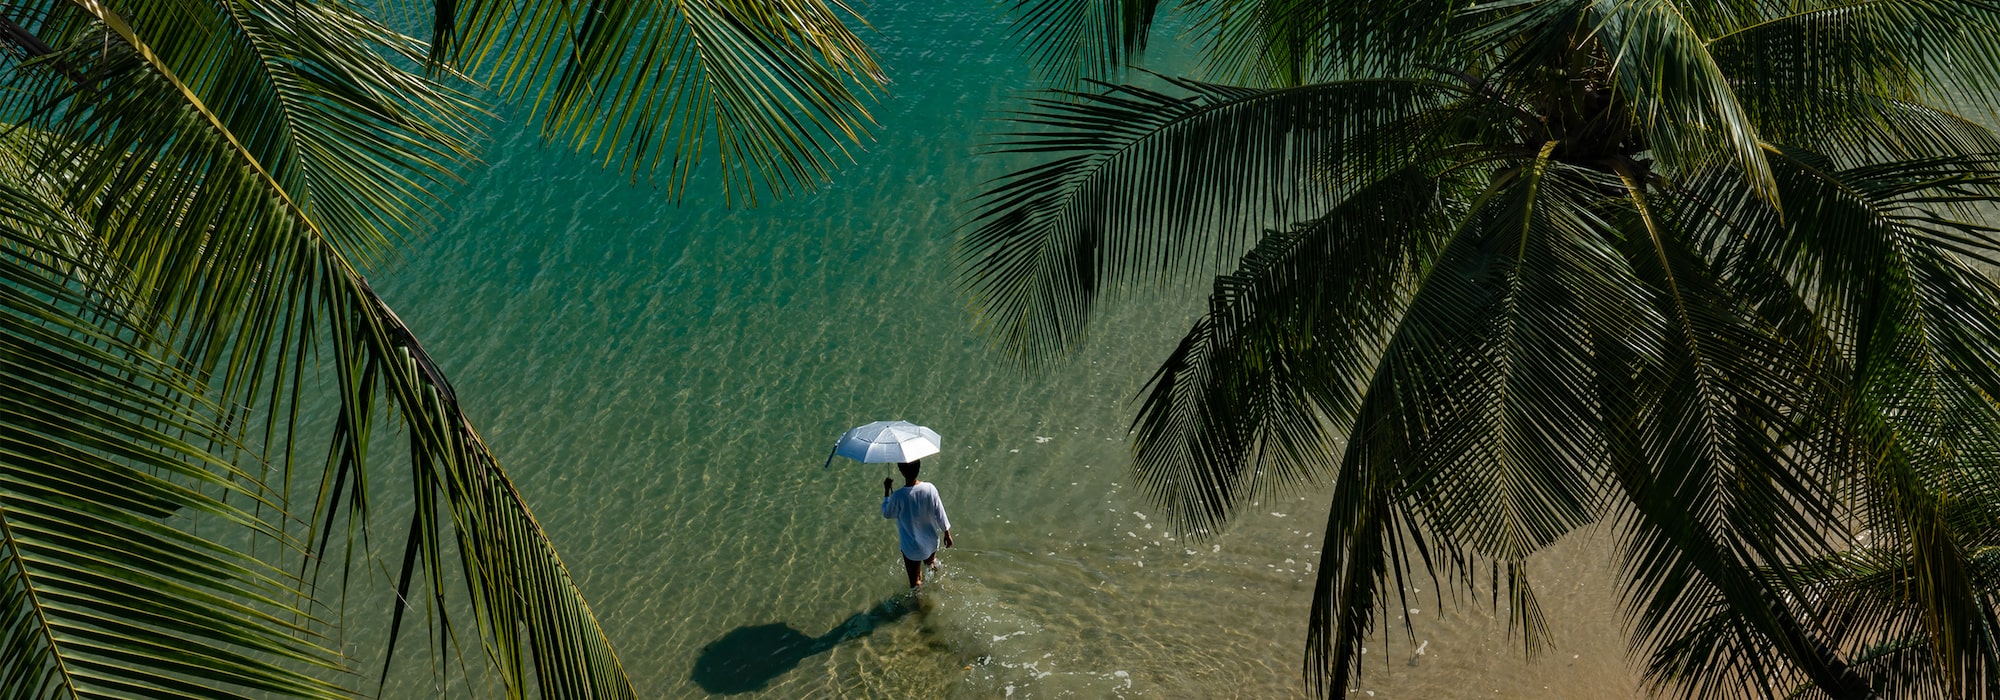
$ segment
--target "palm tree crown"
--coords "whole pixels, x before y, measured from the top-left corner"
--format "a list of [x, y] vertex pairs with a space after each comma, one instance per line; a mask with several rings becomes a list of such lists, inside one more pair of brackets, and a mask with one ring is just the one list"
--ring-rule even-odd
[[[1341, 3], [1193, 0], [1183, 6], [1211, 77], [1060, 88], [1032, 101], [998, 149], [1037, 158], [981, 194], [960, 246], [965, 279], [983, 327], [1018, 358], [1046, 361], [1078, 345], [1100, 296], [1125, 285], [1214, 275], [1207, 308], [1153, 376], [1134, 426], [1136, 473], [1185, 532], [1211, 533], [1260, 492], [1331, 479], [1331, 511], [1310, 621], [1306, 676], [1321, 693], [1343, 694], [1360, 667], [1359, 645], [1415, 574], [1491, 593], [1531, 650], [1549, 643], [1525, 558], [1594, 521], [1615, 526], [1634, 646], [1655, 689], [1695, 697], [1991, 697], [2000, 694], [2000, 500], [2000, 290], [1988, 265], [2000, 260], [2000, 231], [1985, 221], [2000, 196], [2000, 138], [1983, 125], [2000, 91], [2000, 7], [1941, 1], [1417, 0]], [[1143, 47], [1158, 1], [1021, 0], [1027, 44], [1059, 81], [1107, 75]]]

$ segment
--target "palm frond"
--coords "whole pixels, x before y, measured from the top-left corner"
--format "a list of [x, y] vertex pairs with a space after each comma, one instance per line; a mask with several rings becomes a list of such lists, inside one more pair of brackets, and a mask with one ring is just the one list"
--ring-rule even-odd
[[1700, 23], [1673, 0], [1594, 0], [1592, 36], [1601, 43], [1610, 63], [1610, 77], [1638, 120], [1649, 150], [1663, 162], [1687, 171], [1711, 162], [1734, 165], [1759, 193], [1767, 198], [1776, 196], [1769, 165], [1765, 160], [1755, 123], [1747, 115], [1726, 75], [1702, 38]]
[[[1908, 594], [1919, 584], [1914, 580], [1918, 573], [1907, 556], [1896, 548], [1864, 544], [1847, 552], [1800, 564], [1780, 574], [1815, 582], [1821, 591], [1807, 602], [1822, 609], [1821, 618], [1843, 621], [1839, 634], [1864, 646], [1854, 657], [1855, 666], [1888, 696], [1912, 698], [1949, 698], [1990, 697], [1996, 685], [1991, 664], [1980, 670], [1985, 674], [1971, 683], [1949, 682], [1934, 671], [1937, 665], [1921, 606]], [[1995, 552], [1988, 550], [1970, 558], [1969, 566], [1983, 591], [1995, 587]], [[1800, 688], [1793, 696], [1805, 698], [1826, 697], [1815, 688]], [[1992, 601], [1986, 599], [1982, 604], [1991, 612]]]
[[1707, 43], [1716, 61], [1734, 80], [1780, 87], [1771, 97], [1793, 91], [1808, 94], [1831, 90], [1852, 91], [1979, 107], [1989, 114], [1996, 105], [1991, 95], [2000, 84], [2000, 9], [1985, 3], [1930, 0], [1848, 0], [1784, 5], [1752, 5], [1762, 11], [1708, 37]]
[[1745, 108], [1768, 142], [1827, 156], [1839, 167], [1851, 167], [1887, 158], [1912, 161], [1944, 157], [1975, 158], [2000, 151], [2000, 137], [1987, 127], [1957, 114], [1925, 104], [1846, 89], [1811, 91], [1770, 84], [1738, 83], [1738, 94], [1745, 97]]
[[1853, 481], [1865, 526], [1906, 558], [1913, 575], [1906, 594], [1921, 612], [1932, 670], [1941, 686], [1961, 695], [1988, 685], [2000, 658], [1992, 633], [2000, 624], [1972, 572], [1969, 558], [1983, 526], [1967, 531], [1951, 516], [1965, 474], [1990, 467], [1990, 446], [2000, 438], [2000, 413], [1991, 399], [1997, 375], [1988, 348], [2000, 340], [2000, 295], [1994, 284], [1953, 254], [1961, 250], [1990, 254], [2000, 237], [1993, 229], [1911, 206], [1991, 198], [1991, 162], [1950, 159], [1893, 163], [1831, 172], [1801, 157], [1787, 160], [1798, 170], [1799, 188], [1818, 187], [1817, 199], [1829, 203], [1798, 223], [1851, 260], [1833, 260], [1817, 249], [1823, 288], [1834, 294], [1826, 313], [1847, 319], [1854, 364], [1853, 437], [1863, 471]]
[[1162, 4], [1160, 0], [1013, 0], [1006, 9], [1015, 22], [1015, 35], [1043, 75], [1058, 88], [1076, 87], [1085, 80], [1114, 78], [1143, 54]]
[[1395, 0], [1365, 3], [1328, 3], [1293, 0], [1258, 0], [1250, 3], [1225, 0], [1195, 0], [1185, 6], [1208, 73], [1216, 81], [1283, 87], [1342, 79], [1409, 76], [1426, 65], [1445, 65], [1461, 69], [1473, 68], [1460, 62], [1468, 26], [1477, 26], [1466, 14], [1484, 4], [1465, 0]]
[[265, 540], [286, 543], [282, 510], [273, 522], [228, 504], [225, 496], [261, 501], [269, 496], [253, 478], [196, 445], [229, 438], [197, 384], [130, 341], [145, 330], [122, 324], [130, 316], [102, 294], [78, 286], [72, 269], [95, 267], [96, 262], [48, 245], [52, 232], [69, 230], [71, 223], [58, 206], [13, 179], [0, 178], [0, 387], [0, 520], [0, 685], [9, 697], [256, 696], [346, 697], [348, 689], [318, 678], [346, 664], [313, 629], [315, 609], [299, 606], [299, 582], [269, 565], [191, 532], [174, 521], [209, 520], [239, 525]]
[[[1657, 355], [1632, 357], [1630, 367], [1600, 372], [1619, 508], [1628, 583], [1625, 600], [1636, 621], [1634, 644], [1646, 651], [1647, 673], [1659, 690], [1674, 687], [1689, 697], [1750, 697], [1809, 678], [1824, 688], [1867, 688], [1822, 636], [1819, 624], [1788, 603], [1800, 593], [1755, 573], [1759, 562], [1799, 560], [1826, 552], [1823, 533], [1834, 520], [1833, 495], [1823, 446], [1803, 438], [1836, 392], [1805, 350], [1795, 346], [1731, 292], [1710, 261], [1716, 250], [1685, 221], [1712, 215], [1710, 209], [1667, 198], [1641, 205], [1623, 250], [1636, 271], [1658, 292], [1655, 304], [1665, 323]], [[1710, 183], [1733, 192], [1743, 207], [1770, 209], [1732, 169], [1710, 175]], [[1730, 610], [1728, 616], [1712, 616], [1718, 607]]]
[[[1992, 230], [1945, 214], [1955, 206], [1992, 198], [1985, 157], [1885, 161], [1842, 170], [1814, 154], [1772, 148], [1782, 196], [1815, 206], [1790, 208], [1784, 218], [1720, 175], [1690, 181], [1686, 202], [1700, 201], [1698, 224], [1684, 227], [1717, 244], [1713, 250], [1743, 292], [1784, 324], [1770, 329], [1820, 373], [1841, 398], [1842, 408], [1792, 411], [1795, 416], [1815, 417], [1812, 443], [1791, 441], [1752, 452], [1780, 450], [1821, 497], [1785, 496], [1780, 502], [1838, 501], [1858, 510], [1848, 517], [1926, 571], [1907, 594], [1931, 607], [1924, 653], [1897, 655], [1904, 677], [1918, 659], [1941, 665], [1927, 669], [1931, 683], [1960, 693], [1981, 685], [1992, 654], [1979, 639], [1990, 615], [1980, 612], [1964, 562], [1969, 533], [1941, 514], [1963, 478], [1948, 476], [1979, 470], [1998, 423], [1982, 383], [1993, 377], [1982, 358], [1995, 337], [1990, 285], [1956, 260], [1957, 254], [1990, 255]], [[1849, 620], [1801, 608], [1797, 636], [1809, 644], [1788, 644], [1781, 627], [1746, 635], [1755, 621], [1736, 600], [1720, 608], [1691, 604], [1650, 635], [1671, 641], [1654, 648], [1654, 676], [1711, 695], [1752, 695], [1807, 678], [1822, 692], [1839, 694], [1891, 682], [1839, 656], [1892, 639], [1908, 639], [1907, 630], [1859, 638]], [[1815, 600], [1816, 582], [1754, 572], [1731, 574], [1768, 581], [1793, 602]], [[1758, 650], [1794, 661], [1794, 670], [1719, 662]], [[1795, 545], [1784, 551], [1760, 553], [1752, 562], [1805, 561], [1827, 556]], [[1812, 514], [1784, 530], [1829, 532], [1848, 528], [1840, 520]], [[1726, 532], [1758, 532], [1735, 524]], [[1797, 650], [1824, 649], [1800, 659]], [[1788, 537], [1810, 547], [1811, 537]], [[1829, 660], [1815, 669], [1813, 655]], [[1717, 646], [1733, 634], [1733, 647]]]
[[[225, 402], [267, 411], [268, 430], [291, 437], [302, 397], [285, 393], [298, 373], [322, 361], [341, 370], [335, 391], [347, 429], [336, 431], [321, 493], [358, 493], [369, 478], [362, 439], [374, 401], [384, 399], [403, 420], [412, 448], [414, 501], [431, 517], [412, 524], [412, 542], [433, 556], [405, 561], [442, 583], [438, 541], [450, 527], [488, 655], [512, 694], [631, 696], [633, 691], [599, 626], [526, 506], [468, 421], [448, 381], [405, 325], [368, 286], [355, 262], [426, 212], [430, 187], [450, 178], [450, 160], [464, 156], [453, 129], [468, 122], [467, 104], [453, 93], [398, 66], [421, 56], [413, 43], [335, 5], [222, 3], [165, 10], [150, 5], [132, 22], [105, 5], [51, 6], [33, 29], [59, 39], [66, 71], [44, 62], [26, 68], [45, 71], [43, 88], [27, 102], [47, 135], [18, 150], [62, 190], [66, 205], [81, 213], [121, 274], [118, 287], [154, 303], [156, 327], [196, 378], [212, 378]], [[318, 24], [326, 40], [365, 38], [358, 49], [337, 51], [304, 38], [278, 54], [249, 18], [259, 12], [290, 23]], [[313, 509], [314, 531], [327, 532], [342, 503], [329, 497]], [[291, 477], [310, 478], [285, 449], [277, 465]], [[230, 107], [237, 95], [264, 95], [255, 112]], [[348, 518], [368, 519], [366, 499], [350, 498]], [[447, 611], [440, 584], [433, 612]]]
[[[1356, 184], [1399, 164], [1415, 145], [1426, 141], [1451, 113], [1434, 111], [1459, 93], [1444, 85], [1420, 81], [1354, 81], [1280, 90], [1249, 90], [1181, 81], [1175, 85], [1194, 94], [1183, 97], [1126, 85], [1089, 95], [1071, 93], [1040, 99], [1016, 121], [1041, 130], [1017, 133], [997, 147], [1001, 152], [1051, 154], [1054, 159], [998, 180], [979, 199], [957, 254], [981, 324], [992, 329], [1004, 349], [1024, 360], [1058, 356], [1079, 341], [1098, 296], [1108, 288], [1141, 281], [1183, 279], [1216, 270], [1243, 251], [1258, 232], [1316, 218]], [[1161, 225], [1173, 225], [1174, 233], [1159, 235]]]
[[1306, 678], [1320, 692], [1339, 692], [1360, 669], [1359, 644], [1370, 631], [1386, 585], [1398, 587], [1419, 562], [1434, 579], [1442, 573], [1470, 592], [1479, 560], [1492, 564], [1494, 596], [1507, 589], [1509, 617], [1530, 652], [1547, 645], [1547, 629], [1522, 563], [1529, 554], [1597, 516], [1604, 442], [1577, 419], [1593, 406], [1587, 370], [1593, 333], [1633, 323], [1618, 312], [1630, 308], [1635, 288], [1616, 272], [1615, 258], [1601, 235], [1608, 227], [1577, 205], [1591, 196], [1580, 174], [1550, 160], [1551, 146], [1503, 171], [1460, 221], [1437, 260], [1417, 284], [1367, 380], [1341, 463], [1309, 628]]
[[666, 168], [665, 188], [669, 198], [680, 199], [712, 150], [726, 197], [755, 203], [759, 186], [776, 194], [816, 187], [872, 124], [864, 105], [873, 90], [887, 82], [872, 53], [846, 23], [858, 17], [841, 1], [803, 0], [585, 1], [435, 0], [431, 60], [461, 71], [511, 98], [528, 101], [546, 139], [591, 152], [635, 175]]
[[1134, 423], [1135, 468], [1141, 484], [1164, 506], [1174, 531], [1195, 535], [1214, 532], [1242, 502], [1278, 488], [1303, 486], [1323, 480], [1336, 457], [1336, 426], [1351, 424], [1359, 401], [1360, 384], [1407, 299], [1409, 285], [1421, 277], [1451, 228], [1463, 180], [1440, 174], [1439, 168], [1417, 166], [1392, 174], [1358, 191], [1325, 216], [1290, 230], [1266, 234], [1232, 274], [1217, 276], [1206, 315], [1198, 321], [1154, 375]]
[[[1330, 80], [1411, 75], [1413, 68], [1430, 64], [1450, 64], [1462, 44], [1465, 26], [1474, 9], [1490, 10], [1495, 4], [1453, 0], [1398, 0], [1364, 3], [1330, 3], [1295, 0], [1191, 0], [1171, 9], [1190, 25], [1184, 34], [1203, 57], [1203, 78], [1219, 82], [1268, 87], [1293, 87]], [[1142, 55], [1151, 32], [1165, 6], [1158, 0], [1014, 0], [1008, 8], [1016, 23], [1013, 31], [1042, 75], [1060, 89], [1074, 89], [1086, 81], [1119, 79]]]

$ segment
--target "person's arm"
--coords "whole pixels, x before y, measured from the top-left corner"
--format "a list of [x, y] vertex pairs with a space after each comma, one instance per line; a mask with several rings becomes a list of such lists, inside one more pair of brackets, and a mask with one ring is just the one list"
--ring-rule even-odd
[[892, 501], [891, 497], [893, 490], [892, 488], [893, 480], [886, 477], [883, 483], [884, 487], [884, 498], [882, 504], [882, 518], [889, 519], [896, 517], [892, 511], [891, 506]]
[[942, 532], [942, 545], [947, 548], [952, 548], [954, 544], [950, 529], [949, 520], [941, 500], [941, 496], [935, 496], [933, 502], [939, 527]]

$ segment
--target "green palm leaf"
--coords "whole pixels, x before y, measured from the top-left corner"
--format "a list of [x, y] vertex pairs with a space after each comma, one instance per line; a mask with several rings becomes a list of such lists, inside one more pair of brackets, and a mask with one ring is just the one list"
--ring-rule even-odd
[[[1308, 680], [1320, 693], [1346, 687], [1361, 668], [1360, 641], [1373, 630], [1375, 612], [1388, 606], [1383, 589], [1402, 590], [1419, 563], [1428, 575], [1471, 587], [1483, 561], [1496, 572], [1487, 585], [1508, 592], [1511, 619], [1530, 650], [1547, 644], [1545, 623], [1523, 565], [1526, 555], [1590, 519], [1601, 474], [1575, 469], [1601, 462], [1602, 439], [1565, 422], [1565, 413], [1587, 410], [1589, 387], [1566, 376], [1565, 368], [1587, 361], [1588, 330], [1632, 320], [1615, 316], [1616, 301], [1632, 293], [1616, 276], [1602, 274], [1610, 250], [1595, 233], [1602, 228], [1561, 204], [1586, 193], [1547, 152], [1506, 165], [1497, 185], [1480, 194], [1410, 298], [1368, 379], [1335, 482], [1327, 542], [1343, 561], [1320, 569], [1310, 621]], [[1570, 295], [1563, 278], [1597, 288], [1598, 296]], [[1568, 392], [1567, 399], [1544, 400], [1544, 391]], [[1562, 439], [1545, 440], [1551, 428], [1568, 429]]]
[[1593, 5], [1593, 32], [1611, 64], [1609, 73], [1621, 96], [1628, 102], [1650, 150], [1661, 161], [1693, 163], [1723, 158], [1734, 164], [1763, 196], [1774, 196], [1769, 167], [1759, 146], [1758, 128], [1751, 122], [1724, 72], [1703, 41], [1698, 19], [1672, 0], [1600, 0]]
[[754, 202], [760, 185], [777, 194], [816, 186], [871, 124], [863, 104], [872, 90], [886, 82], [872, 53], [845, 23], [855, 14], [841, 2], [708, 0], [588, 1], [434, 0], [431, 60], [461, 71], [514, 99], [531, 100], [545, 137], [579, 150], [588, 150], [636, 174], [665, 166], [668, 196], [683, 197], [693, 175], [713, 148], [726, 195]]
[[1824, 288], [1839, 290], [1844, 306], [1828, 314], [1847, 317], [1855, 345], [1856, 437], [1861, 458], [1874, 466], [1854, 482], [1866, 521], [1881, 541], [1894, 544], [1915, 572], [1909, 594], [1924, 612], [1924, 630], [1946, 688], [1962, 694], [1985, 685], [1999, 654], [1991, 642], [1995, 614], [1971, 575], [1968, 557], [1978, 542], [1979, 523], [1956, 523], [1945, 514], [1958, 508], [1960, 479], [1991, 464], [1984, 448], [2000, 415], [1991, 401], [1996, 377], [1987, 349], [2000, 339], [2000, 310], [1993, 284], [1949, 252], [1990, 255], [2000, 238], [1991, 227], [1954, 220], [1940, 205], [1981, 201], [1991, 196], [1991, 160], [1938, 159], [1861, 167], [1839, 172], [1801, 166], [1803, 185], [1823, 188], [1821, 199], [1845, 205], [1815, 211], [1828, 219], [1810, 222], [1819, 238], [1843, 245], [1841, 257], [1869, 261], [1867, 268], [1823, 258]]
[[[1331, 3], [1294, 0], [1189, 0], [1171, 8], [1189, 19], [1189, 38], [1200, 46], [1208, 79], [1273, 87], [1294, 87], [1317, 81], [1373, 74], [1436, 62], [1449, 55], [1456, 38], [1449, 28], [1463, 21], [1460, 14], [1480, 4], [1463, 0], [1395, 0], [1366, 3]], [[1114, 79], [1142, 56], [1156, 21], [1168, 5], [1157, 0], [1014, 0], [1009, 6], [1017, 36], [1041, 73], [1059, 88], [1074, 88], [1084, 81]]]
[[49, 246], [48, 233], [68, 228], [62, 209], [11, 178], [0, 183], [0, 387], [0, 514], [0, 685], [9, 697], [85, 698], [154, 695], [345, 697], [346, 689], [316, 677], [345, 664], [315, 631], [314, 608], [299, 606], [300, 583], [275, 568], [180, 527], [176, 521], [200, 520], [235, 524], [295, 550], [298, 544], [284, 537], [283, 511], [271, 522], [226, 503], [230, 498], [262, 501], [270, 496], [254, 478], [197, 446], [201, 442], [228, 438], [190, 380], [128, 341], [136, 331], [107, 299], [76, 286], [70, 270], [92, 262]]
[[[610, 646], [542, 531], [466, 418], [448, 381], [409, 330], [368, 286], [356, 267], [431, 215], [432, 189], [448, 183], [476, 113], [456, 92], [396, 67], [423, 57], [420, 46], [339, 5], [232, 4], [143, 6], [129, 19], [101, 5], [51, 5], [28, 29], [49, 42], [55, 53], [23, 68], [38, 76], [4, 109], [45, 129], [46, 137], [16, 140], [11, 152], [44, 176], [91, 227], [84, 234], [109, 257], [101, 271], [118, 288], [141, 298], [174, 355], [231, 404], [264, 407], [266, 447], [289, 443], [298, 430], [297, 374], [322, 361], [338, 369], [342, 425], [335, 430], [333, 458], [319, 477], [323, 500], [301, 513], [313, 519], [304, 545], [321, 553], [344, 504], [353, 522], [368, 520], [366, 438], [375, 400], [386, 400], [407, 427], [415, 466], [411, 486], [420, 516], [409, 531], [413, 547], [429, 556], [405, 559], [404, 582], [416, 568], [429, 573], [436, 616], [447, 626], [441, 537], [453, 537], [487, 655], [512, 694], [630, 697], [632, 690]], [[289, 446], [276, 457], [287, 484], [313, 477], [291, 462]], [[308, 587], [318, 571], [300, 558]]]
[[1158, 0], [1014, 0], [1007, 9], [1015, 19], [1023, 47], [1055, 84], [1065, 87], [1076, 86], [1086, 79], [1101, 79], [1113, 76], [1144, 52], [1162, 3]]
[[[1358, 408], [1360, 386], [1324, 383], [1316, 367], [1339, 366], [1350, 376], [1364, 373], [1383, 342], [1391, 320], [1401, 313], [1409, 285], [1422, 276], [1442, 245], [1453, 213], [1436, 209], [1452, 199], [1441, 193], [1467, 183], [1447, 177], [1440, 182], [1438, 168], [1416, 167], [1395, 173], [1356, 193], [1324, 217], [1281, 234], [1267, 235], [1233, 273], [1217, 277], [1208, 312], [1187, 334], [1154, 376], [1136, 422], [1136, 466], [1142, 484], [1160, 501], [1176, 505], [1168, 510], [1175, 532], [1213, 532], [1243, 502], [1273, 488], [1309, 484], [1322, 479], [1337, 446], [1327, 438], [1325, 423], [1349, 424]], [[1367, 235], [1379, 225], [1407, 231], [1397, 238]]]
[[1974, 104], [1991, 110], [1991, 90], [2000, 84], [2000, 63], [1996, 63], [1996, 50], [2000, 50], [2000, 9], [1983, 3], [1927, 0], [1867, 0], [1855, 2], [1807, 2], [1772, 15], [1751, 14], [1719, 28], [1706, 39], [1710, 52], [1729, 75], [1743, 81], [1809, 93], [1832, 90], [1857, 91], [1886, 96], [1914, 95], [1948, 104]]
[[[1906, 557], [1892, 548], [1858, 547], [1852, 551], [1810, 562], [1782, 574], [1822, 583], [1822, 592], [1808, 601], [1821, 609], [1820, 617], [1845, 621], [1843, 633], [1858, 641], [1867, 640], [1862, 652], [1855, 655], [1856, 667], [1896, 696], [1931, 698], [1975, 696], [1995, 684], [1990, 663], [1977, 671], [1985, 677], [1968, 678], [1966, 684], [1947, 684], [1930, 670], [1937, 662], [1929, 642], [1921, 606], [1907, 594], [1915, 587], [1917, 572]], [[1969, 562], [1976, 584], [1988, 591], [1995, 587], [1994, 551], [1988, 550], [1973, 556]], [[1806, 686], [1793, 693], [1798, 697], [1824, 697], [1814, 689]], [[1991, 512], [1991, 500], [1980, 504]]]
[[[1099, 95], [1051, 96], [1034, 103], [1041, 111], [1020, 116], [1022, 124], [1047, 130], [1019, 133], [998, 148], [1005, 153], [1061, 153], [1063, 157], [1004, 178], [983, 196], [958, 252], [983, 323], [994, 329], [1006, 349], [1022, 358], [1045, 357], [1078, 343], [1098, 294], [1105, 288], [1155, 276], [1173, 279], [1212, 269], [1240, 253], [1259, 230], [1309, 220], [1345, 188], [1393, 164], [1392, 157], [1373, 149], [1357, 149], [1348, 158], [1324, 152], [1345, 140], [1389, 136], [1405, 142], [1423, 139], [1421, 111], [1458, 95], [1446, 86], [1422, 81], [1359, 81], [1271, 91], [1232, 90], [1193, 82], [1175, 83], [1194, 94], [1188, 98], [1129, 86]], [[1145, 236], [1152, 227], [1167, 221], [1198, 221], [1185, 236]], [[1241, 158], [1230, 178], [1216, 178], [1201, 166], [1222, 164], [1224, 158]], [[1301, 167], [1313, 167], [1320, 177], [1309, 182], [1290, 177]]]

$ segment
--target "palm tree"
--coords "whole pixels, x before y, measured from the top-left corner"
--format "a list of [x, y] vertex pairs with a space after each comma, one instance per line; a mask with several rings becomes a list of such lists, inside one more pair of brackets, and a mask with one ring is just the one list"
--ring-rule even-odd
[[[813, 187], [869, 124], [863, 105], [882, 77], [839, 2], [704, 0], [671, 3], [456, 0], [404, 4], [243, 0], [13, 0], [0, 4], [0, 409], [0, 695], [6, 698], [348, 696], [383, 682], [409, 610], [449, 647], [478, 646], [508, 696], [631, 697], [634, 689], [585, 601], [433, 358], [364, 278], [399, 238], [421, 234], [446, 214], [443, 198], [473, 165], [491, 99], [521, 106], [552, 141], [592, 153], [679, 196], [707, 169], [734, 201]], [[382, 568], [395, 572], [397, 598], [371, 598], [393, 621], [381, 658], [353, 659], [338, 651], [347, 575]], [[383, 497], [368, 486], [396, 481], [368, 458], [386, 409], [407, 442], [409, 496]], [[369, 532], [401, 561], [369, 562]], [[325, 441], [325, 460], [305, 458], [310, 441]], [[337, 409], [324, 423], [304, 416], [329, 403]], [[429, 25], [427, 40], [389, 28]], [[381, 522], [387, 506], [409, 507], [409, 515]], [[381, 678], [356, 675], [379, 660]]]
[[1591, 522], [1615, 529], [1632, 644], [1653, 690], [1693, 697], [2000, 697], [2000, 308], [2000, 231], [1986, 221], [2000, 199], [2000, 139], [1981, 122], [2000, 102], [2000, 6], [1937, 0], [1391, 0], [1345, 3], [1191, 0], [1180, 7], [1208, 77], [1097, 83], [1142, 50], [1159, 1], [1019, 0], [1026, 43], [1062, 85], [1029, 102], [997, 149], [1025, 162], [979, 195], [961, 242], [962, 270], [982, 328], [1017, 359], [1047, 362], [1081, 344], [1100, 298], [1125, 287], [1213, 278], [1206, 308], [1150, 380], [1133, 427], [1136, 476], [1186, 533], [1213, 533], [1259, 494], [1331, 480], [1331, 509], [1310, 617], [1304, 672], [1317, 693], [1343, 694], [1361, 667], [1358, 647], [1418, 575], [1493, 599], [1531, 652], [1550, 642], [1525, 559]]

